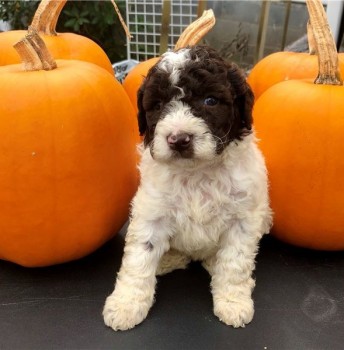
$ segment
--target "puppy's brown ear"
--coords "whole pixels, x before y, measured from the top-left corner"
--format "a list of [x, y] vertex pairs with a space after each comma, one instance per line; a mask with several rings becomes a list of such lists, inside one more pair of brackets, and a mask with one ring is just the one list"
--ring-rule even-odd
[[227, 76], [230, 83], [231, 88], [234, 99], [234, 108], [235, 112], [241, 121], [243, 136], [251, 131], [253, 122], [252, 114], [252, 110], [254, 102], [254, 95], [250, 87], [247, 82], [244, 74], [238, 66], [232, 63], [229, 67]]
[[138, 117], [138, 123], [140, 135], [143, 136], [145, 133], [147, 128], [146, 113], [143, 107], [143, 100], [145, 85], [145, 83], [143, 83], [140, 87], [137, 94]]
[[243, 129], [244, 129], [248, 132], [252, 131], [252, 127], [253, 121], [252, 112], [254, 101], [254, 96], [252, 91], [249, 85], [245, 84], [247, 85], [245, 93], [236, 97], [235, 102], [236, 103], [242, 124]]

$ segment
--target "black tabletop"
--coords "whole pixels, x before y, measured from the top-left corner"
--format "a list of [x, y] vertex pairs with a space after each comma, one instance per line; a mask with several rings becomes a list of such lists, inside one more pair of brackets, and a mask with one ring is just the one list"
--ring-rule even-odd
[[106, 296], [112, 292], [116, 274], [120, 266], [123, 249], [125, 227], [118, 235], [95, 253], [81, 260], [47, 268], [28, 269], [0, 260], [0, 349], [147, 349], [152, 350], [181, 349], [259, 349], [263, 350], [282, 349], [344, 349], [344, 252], [317, 252], [288, 246], [269, 236], [263, 238], [257, 259], [256, 286], [253, 296], [255, 301], [255, 316], [251, 324], [241, 329], [234, 329], [223, 324], [213, 315], [209, 276], [199, 263], [192, 263], [187, 270], [173, 272], [158, 279], [156, 300], [146, 320], [132, 330], [124, 332], [115, 332], [104, 325], [101, 313]]

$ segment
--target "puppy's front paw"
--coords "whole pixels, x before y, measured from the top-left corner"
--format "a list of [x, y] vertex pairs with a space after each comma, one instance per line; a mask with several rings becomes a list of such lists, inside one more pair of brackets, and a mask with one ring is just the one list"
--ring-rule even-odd
[[249, 297], [242, 297], [235, 299], [219, 298], [216, 300], [214, 300], [214, 313], [220, 320], [226, 324], [235, 327], [233, 328], [243, 327], [252, 321], [254, 313], [254, 307], [252, 299]]
[[150, 308], [152, 303], [147, 301], [137, 300], [132, 299], [124, 298], [114, 295], [110, 295], [106, 300], [105, 305], [103, 311], [103, 315], [105, 324], [110, 327], [115, 331], [120, 330], [127, 330], [132, 328], [143, 321], [146, 317]]

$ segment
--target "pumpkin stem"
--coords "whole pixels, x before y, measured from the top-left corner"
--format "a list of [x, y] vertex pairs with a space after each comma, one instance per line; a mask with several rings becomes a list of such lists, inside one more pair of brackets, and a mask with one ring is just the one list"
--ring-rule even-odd
[[185, 47], [189, 45], [194, 45], [202, 39], [210, 30], [215, 24], [215, 17], [213, 11], [210, 9], [204, 11], [201, 17], [200, 17], [189, 25], [182, 33], [179, 38], [176, 44], [174, 49], [175, 51], [181, 48]]
[[316, 45], [313, 33], [313, 29], [309, 20], [307, 23], [307, 37], [309, 49], [309, 53], [310, 55], [314, 55], [317, 53], [316, 49]]
[[41, 0], [41, 1], [35, 13], [34, 17], [28, 31], [32, 30], [43, 33], [49, 35], [55, 36], [57, 35], [56, 31], [56, 27], [59, 16], [67, 0]]
[[37, 32], [31, 29], [31, 31], [22, 39], [14, 45], [15, 50], [17, 51], [22, 61], [24, 71], [50, 70], [57, 68], [55, 61], [48, 50], [44, 42]]
[[128, 28], [123, 18], [117, 5], [114, 0], [111, 0], [111, 4], [112, 3], [114, 7], [120, 22], [125, 32], [128, 39], [130, 40], [132, 37]]
[[318, 60], [319, 68], [318, 75], [315, 81], [316, 84], [341, 85], [343, 84], [340, 75], [338, 67], [338, 55], [335, 42], [333, 38], [321, 0], [306, 0], [308, 10], [313, 31], [316, 48], [318, 55]]

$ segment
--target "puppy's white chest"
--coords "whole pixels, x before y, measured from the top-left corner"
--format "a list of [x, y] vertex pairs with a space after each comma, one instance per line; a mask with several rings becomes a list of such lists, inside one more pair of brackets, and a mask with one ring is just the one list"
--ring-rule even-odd
[[231, 217], [230, 213], [231, 201], [230, 189], [231, 191], [230, 181], [221, 183], [217, 180], [211, 179], [206, 177], [202, 178], [196, 176], [195, 178], [185, 178], [180, 181], [181, 185], [179, 191], [172, 197], [170, 218], [175, 228], [175, 233], [171, 241], [171, 246], [198, 258], [204, 258], [212, 252], [217, 246], [221, 234], [225, 229]]
[[[174, 215], [179, 223], [185, 224], [185, 221], [190, 221], [191, 224], [200, 225], [209, 225], [219, 213], [224, 204], [218, 196], [216, 189], [211, 190], [210, 188], [184, 188], [175, 198], [176, 200], [174, 204]], [[221, 197], [225, 197], [224, 193]]]

